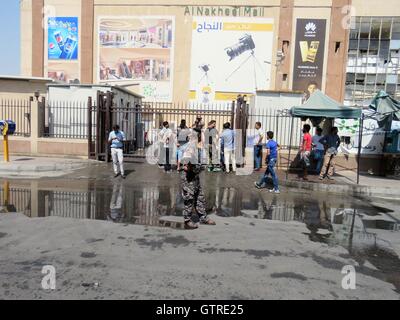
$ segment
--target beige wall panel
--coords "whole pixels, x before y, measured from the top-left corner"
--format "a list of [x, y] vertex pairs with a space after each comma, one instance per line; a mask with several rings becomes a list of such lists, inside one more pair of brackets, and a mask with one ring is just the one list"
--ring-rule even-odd
[[46, 83], [42, 82], [15, 81], [9, 80], [0, 80], [0, 98], [25, 99], [29, 99], [29, 97], [34, 96], [34, 94], [38, 89], [42, 95], [45, 95], [47, 90]]
[[396, 16], [400, 16], [400, 0], [387, 0], [383, 1], [373, 0], [352, 0], [352, 4], [355, 9], [355, 16], [390, 16], [388, 17]]
[[332, 5], [332, 0], [295, 0], [294, 2], [295, 7], [331, 7]]

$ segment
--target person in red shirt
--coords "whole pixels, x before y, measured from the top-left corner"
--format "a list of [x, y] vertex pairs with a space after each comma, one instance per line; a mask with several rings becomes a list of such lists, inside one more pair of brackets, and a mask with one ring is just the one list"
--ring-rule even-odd
[[308, 179], [308, 169], [310, 166], [310, 156], [312, 148], [312, 137], [310, 133], [311, 127], [309, 124], [305, 124], [303, 128], [303, 139], [302, 144], [300, 148], [300, 152], [304, 171], [303, 172], [303, 180], [307, 181]]

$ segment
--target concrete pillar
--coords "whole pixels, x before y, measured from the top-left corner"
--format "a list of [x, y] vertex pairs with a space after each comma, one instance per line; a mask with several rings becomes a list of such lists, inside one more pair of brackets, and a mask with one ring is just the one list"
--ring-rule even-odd
[[291, 46], [293, 45], [291, 41], [292, 37], [293, 14], [294, 0], [281, 0], [280, 16], [279, 21], [278, 51], [279, 50], [283, 51], [284, 56], [281, 63], [277, 68], [276, 73], [276, 81], [275, 90], [287, 90], [289, 89], [291, 70], [290, 59], [291, 61]]
[[332, 98], [340, 102], [344, 102], [347, 61], [347, 57], [349, 42], [349, 29], [344, 28], [343, 21], [345, 21], [346, 17], [349, 13], [348, 10], [343, 10], [344, 7], [351, 5], [352, 0], [332, 0], [331, 22], [328, 55], [328, 65], [326, 79], [326, 94]]
[[32, 53], [32, 76], [37, 77], [44, 77], [44, 32], [43, 23], [44, 15], [43, 11], [44, 5], [44, 0], [32, 0]]
[[89, 84], [93, 83], [93, 54], [94, 14], [94, 0], [82, 0], [81, 3], [82, 20], [81, 25], [82, 25], [81, 40], [81, 83], [85, 84]]

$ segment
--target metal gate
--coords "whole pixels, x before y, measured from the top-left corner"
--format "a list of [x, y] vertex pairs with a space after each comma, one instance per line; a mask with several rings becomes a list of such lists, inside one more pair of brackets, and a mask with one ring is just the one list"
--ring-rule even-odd
[[248, 112], [249, 108], [247, 103], [241, 99], [228, 104], [222, 104], [206, 105], [187, 103], [142, 103], [131, 107], [121, 106], [117, 106], [113, 101], [113, 93], [110, 92], [106, 93], [98, 92], [95, 106], [89, 97], [88, 104], [88, 133], [89, 154], [91, 159], [110, 162], [110, 150], [108, 140], [109, 133], [111, 132], [113, 125], [118, 124], [125, 133], [128, 139], [124, 142], [124, 157], [136, 159], [139, 158], [145, 158], [145, 148], [150, 145], [154, 144], [157, 140], [157, 133], [162, 127], [164, 121], [168, 121], [172, 130], [176, 129], [184, 118], [188, 127], [192, 126], [198, 116], [201, 116], [205, 124], [214, 119], [217, 123], [217, 128], [221, 133], [224, 123], [230, 122], [235, 129], [242, 129], [242, 134], [243, 150], [245, 150], [246, 140], [246, 130], [248, 127]]

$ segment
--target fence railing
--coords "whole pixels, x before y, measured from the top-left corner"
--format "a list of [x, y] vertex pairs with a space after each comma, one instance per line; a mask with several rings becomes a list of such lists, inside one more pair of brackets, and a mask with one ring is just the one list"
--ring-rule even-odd
[[[83, 102], [55, 101], [49, 101], [45, 108], [45, 123], [44, 136], [50, 138], [73, 139], [88, 139], [88, 119], [89, 115], [88, 110], [88, 104]], [[95, 114], [91, 113], [93, 129], [96, 127], [96, 119]], [[91, 131], [95, 133], [95, 130]]]
[[255, 114], [249, 113], [249, 130], [255, 127], [256, 122], [260, 122], [262, 126], [262, 130], [266, 132], [270, 131], [274, 132], [274, 138], [282, 148], [289, 148], [289, 146], [295, 147], [300, 145], [302, 136], [302, 125], [306, 122], [302, 122], [300, 118], [294, 118], [289, 114], [289, 110], [269, 110], [267, 109], [259, 111]]
[[[171, 104], [159, 103], [154, 103], [150, 104], [144, 104], [140, 111], [143, 115], [141, 120], [146, 121], [150, 120], [153, 124], [153, 129], [158, 129], [162, 127], [162, 121], [168, 121], [171, 127], [177, 128], [180, 124], [181, 120], [186, 120], [186, 124], [189, 128], [195, 123], [197, 116], [201, 116], [204, 123], [207, 127], [208, 122], [215, 120], [217, 123], [217, 128], [222, 129], [224, 122], [233, 122], [234, 111], [232, 108], [232, 104], [211, 104], [203, 105], [205, 104], [182, 103]], [[156, 117], [151, 120], [150, 116]], [[159, 121], [152, 121], [155, 119]]]
[[[182, 120], [186, 120], [186, 126], [191, 127], [200, 115], [206, 128], [210, 120], [215, 120], [217, 130], [222, 131], [224, 123], [229, 122], [233, 125], [237, 122], [237, 112], [236, 107], [233, 103], [207, 104], [196, 104], [190, 103], [144, 103], [140, 106], [125, 107], [113, 105], [110, 109], [112, 123], [118, 124], [125, 133], [127, 140], [132, 142], [141, 147], [146, 143], [154, 143], [157, 138], [157, 130], [161, 128], [164, 121], [168, 121], [172, 130], [178, 128]], [[92, 127], [92, 138], [96, 140], [97, 115], [98, 107], [93, 105], [92, 112], [88, 112], [88, 102], [49, 101], [45, 108], [45, 123], [44, 136], [51, 138], [78, 139], [87, 139], [89, 134], [88, 126], [90, 122]], [[297, 118], [293, 119], [287, 110], [260, 109], [254, 111], [251, 107], [247, 116], [247, 136], [250, 137], [256, 122], [261, 122], [263, 131], [273, 131], [277, 142], [284, 148], [289, 148], [290, 142], [293, 148], [300, 144], [301, 136], [301, 127], [304, 122]]]
[[16, 132], [13, 134], [16, 136], [20, 136], [29, 137], [31, 134], [31, 102], [28, 100], [3, 99], [2, 99], [0, 101], [0, 120], [13, 120], [16, 124]]

